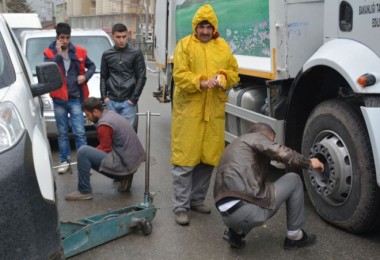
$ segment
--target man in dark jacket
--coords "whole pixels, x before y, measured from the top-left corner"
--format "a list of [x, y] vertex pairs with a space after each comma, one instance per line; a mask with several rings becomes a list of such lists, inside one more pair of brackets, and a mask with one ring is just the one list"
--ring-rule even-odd
[[315, 169], [323, 172], [325, 166], [316, 158], [309, 159], [287, 147], [275, 143], [275, 132], [268, 124], [258, 123], [252, 125], [249, 133], [241, 136], [228, 145], [222, 156], [216, 176], [214, 191], [214, 197], [216, 205], [222, 216], [227, 228], [224, 233], [224, 237], [232, 247], [241, 248], [245, 246], [244, 238], [252, 228], [260, 226], [277, 212], [282, 203], [286, 202], [287, 220], [287, 235], [284, 242], [284, 249], [291, 249], [312, 245], [315, 241], [316, 235], [308, 235], [301, 228], [305, 221], [303, 183], [297, 173], [287, 173], [273, 183], [267, 182], [266, 178], [270, 172], [270, 161], [274, 160], [283, 163], [288, 167], [294, 168]]
[[131, 184], [133, 173], [136, 172], [141, 163], [146, 160], [146, 154], [134, 130], [130, 125], [128, 121], [118, 114], [112, 111], [107, 110], [103, 110], [103, 105], [98, 98], [90, 97], [81, 105], [88, 119], [95, 123], [98, 135], [99, 144], [96, 148], [86, 145], [81, 147], [78, 151], [77, 158], [78, 164], [78, 189], [65, 197], [66, 200], [87, 200], [93, 198], [90, 182], [90, 170], [93, 169], [110, 178], [116, 180], [120, 180], [120, 186], [119, 191], [125, 191], [129, 189]]
[[127, 27], [123, 24], [117, 23], [112, 28], [112, 37], [115, 43], [114, 47], [104, 52], [102, 56], [101, 67], [101, 80], [100, 87], [101, 97], [109, 110], [115, 111], [125, 117], [130, 123], [137, 132], [137, 120], [136, 116], [137, 110], [136, 106], [143, 89], [146, 82], [146, 68], [144, 58], [142, 52], [138, 49], [132, 48], [127, 42]]
[[53, 100], [54, 108], [54, 113], [57, 126], [57, 136], [59, 148], [61, 165], [58, 169], [58, 174], [63, 174], [69, 170], [68, 163], [71, 154], [69, 138], [69, 120], [75, 139], [75, 143], [77, 151], [83, 145], [87, 144], [84, 125], [83, 112], [81, 108], [81, 104], [89, 95], [87, 83], [94, 73], [96, 68], [94, 63], [87, 57], [87, 51], [79, 46], [75, 46], [70, 42], [71, 30], [70, 26], [66, 23], [58, 23], [56, 27], [56, 41], [52, 42], [44, 52], [44, 60], [57, 63], [63, 80], [63, 84], [61, 88], [50, 93]]

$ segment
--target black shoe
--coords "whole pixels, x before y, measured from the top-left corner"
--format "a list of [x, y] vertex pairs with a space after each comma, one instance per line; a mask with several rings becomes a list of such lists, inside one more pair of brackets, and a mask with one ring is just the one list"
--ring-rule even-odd
[[240, 249], [245, 247], [246, 244], [244, 239], [245, 235], [243, 234], [238, 234], [233, 230], [231, 228], [227, 228], [224, 232], [223, 237], [230, 245], [231, 247]]
[[130, 190], [132, 184], [133, 178], [133, 174], [131, 174], [126, 177], [120, 180], [120, 187], [118, 189], [119, 192], [125, 192]]
[[301, 239], [297, 240], [292, 240], [286, 237], [284, 243], [284, 248], [290, 250], [296, 249], [299, 247], [306, 247], [310, 246], [314, 244], [316, 239], [316, 235], [313, 234], [307, 235], [305, 231], [301, 229], [303, 233], [303, 235]]

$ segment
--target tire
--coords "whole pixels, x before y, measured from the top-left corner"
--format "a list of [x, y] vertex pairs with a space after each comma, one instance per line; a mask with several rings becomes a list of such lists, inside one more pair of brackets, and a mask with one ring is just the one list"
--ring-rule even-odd
[[379, 215], [380, 195], [380, 190], [376, 182], [376, 175], [371, 146], [364, 121], [358, 110], [346, 102], [338, 100], [331, 100], [320, 104], [312, 111], [305, 127], [302, 143], [302, 154], [308, 157], [317, 157], [324, 163], [325, 169], [323, 173], [308, 170], [304, 170], [304, 179], [308, 194], [315, 209], [320, 216], [327, 221], [352, 233], [357, 234], [366, 233], [378, 228], [376, 222]]
[[142, 223], [141, 230], [142, 228], [142, 233], [145, 235], [150, 235], [152, 231], [153, 227], [151, 222], [147, 221], [147, 222]]

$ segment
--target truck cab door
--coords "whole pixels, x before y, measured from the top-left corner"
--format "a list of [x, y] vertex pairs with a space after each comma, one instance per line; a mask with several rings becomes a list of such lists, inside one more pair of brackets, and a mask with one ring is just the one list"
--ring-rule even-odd
[[[349, 0], [347, 1], [341, 1], [339, 7], [339, 19], [338, 38], [351, 39], [360, 42], [365, 45], [372, 50], [378, 55], [380, 55], [380, 51], [379, 38], [378, 36], [380, 32], [380, 18], [378, 14], [380, 9], [380, 3], [376, 4], [375, 2], [371, 2], [364, 0]], [[374, 40], [374, 35], [378, 39]]]

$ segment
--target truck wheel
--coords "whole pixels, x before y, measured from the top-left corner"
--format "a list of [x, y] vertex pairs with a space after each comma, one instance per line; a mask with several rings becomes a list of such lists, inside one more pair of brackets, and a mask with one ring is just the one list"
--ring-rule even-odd
[[323, 173], [309, 170], [304, 170], [304, 179], [307, 190], [312, 203], [317, 212], [323, 219], [352, 233], [358, 234], [367, 232], [377, 228], [375, 219], [379, 216], [380, 196], [380, 190], [376, 182], [376, 174], [370, 142], [364, 122], [359, 112], [346, 102], [338, 100], [331, 100], [320, 104], [313, 110], [306, 124], [302, 142], [302, 153], [308, 157], [317, 157], [324, 163], [325, 169]]

